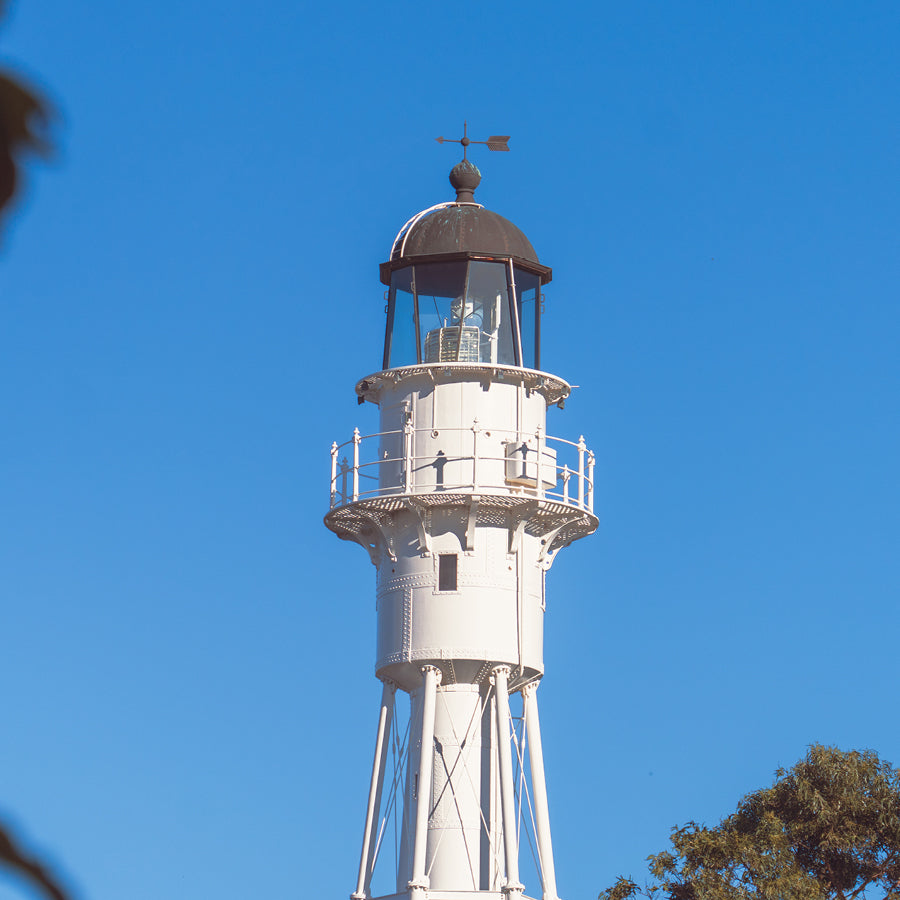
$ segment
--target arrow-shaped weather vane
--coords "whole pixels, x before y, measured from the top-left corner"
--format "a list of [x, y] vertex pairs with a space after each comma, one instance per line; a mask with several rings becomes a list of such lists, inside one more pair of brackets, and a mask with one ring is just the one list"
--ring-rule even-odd
[[464, 135], [462, 139], [447, 139], [442, 136], [435, 139], [437, 142], [442, 144], [446, 142], [460, 143], [463, 147], [465, 161], [468, 146], [472, 144], [484, 144], [492, 151], [509, 151], [508, 142], [511, 136], [491, 136], [485, 141], [473, 141], [467, 137], [467, 122], [464, 122]]

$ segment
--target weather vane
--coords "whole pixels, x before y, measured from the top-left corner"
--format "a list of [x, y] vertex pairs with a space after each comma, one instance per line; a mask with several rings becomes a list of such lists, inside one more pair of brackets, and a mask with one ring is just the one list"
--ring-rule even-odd
[[460, 143], [463, 147], [465, 161], [466, 157], [467, 149], [470, 144], [484, 144], [492, 151], [509, 151], [508, 142], [511, 136], [499, 136], [495, 135], [490, 137], [485, 141], [474, 141], [468, 138], [467, 133], [467, 122], [464, 122], [464, 135], [462, 139], [447, 139], [442, 136], [435, 139], [437, 142], [442, 144], [446, 142]]

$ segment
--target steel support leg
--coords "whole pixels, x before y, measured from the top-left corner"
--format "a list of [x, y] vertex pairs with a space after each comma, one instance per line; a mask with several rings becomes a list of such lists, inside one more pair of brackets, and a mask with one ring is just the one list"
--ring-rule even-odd
[[441, 671], [433, 666], [423, 666], [423, 696], [421, 741], [416, 806], [412, 875], [408, 885], [412, 900], [422, 900], [429, 886], [429, 880], [425, 870], [426, 857], [427, 828], [431, 802], [431, 788], [433, 776], [434, 730], [437, 686]]
[[374, 853], [379, 811], [383, 786], [394, 701], [395, 686], [389, 682], [385, 682], [383, 688], [366, 816], [366, 821], [356, 890], [351, 895], [351, 900], [365, 900], [368, 893], [371, 876], [371, 864]]
[[529, 757], [533, 794], [536, 833], [539, 853], [543, 892], [543, 900], [558, 900], [551, 837], [547, 795], [538, 709], [536, 694], [538, 683], [532, 682], [523, 688], [525, 707], [525, 720], [529, 750]]
[[496, 696], [497, 716], [497, 735], [500, 775], [500, 787], [506, 870], [506, 883], [503, 887], [503, 892], [512, 900], [521, 896], [524, 886], [519, 881], [515, 804], [510, 741], [510, 717], [508, 686], [509, 666], [498, 666], [493, 671]]

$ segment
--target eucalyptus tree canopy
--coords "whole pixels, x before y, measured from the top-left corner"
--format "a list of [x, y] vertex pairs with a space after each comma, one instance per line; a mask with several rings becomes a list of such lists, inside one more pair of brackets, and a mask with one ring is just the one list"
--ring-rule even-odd
[[600, 894], [600, 900], [625, 900], [639, 896], [663, 900], [853, 900], [900, 900], [900, 772], [872, 751], [845, 751], [813, 744], [804, 758], [789, 770], [777, 769], [774, 785], [745, 796], [734, 813], [711, 829], [693, 822], [672, 831], [671, 848], [648, 858], [651, 880], [642, 888], [625, 876]]

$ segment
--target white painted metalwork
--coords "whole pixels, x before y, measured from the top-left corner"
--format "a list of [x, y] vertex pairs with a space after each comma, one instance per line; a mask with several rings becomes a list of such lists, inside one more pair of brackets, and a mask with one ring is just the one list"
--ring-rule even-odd
[[[328, 528], [363, 547], [376, 570], [376, 673], [383, 685], [354, 900], [521, 900], [531, 867], [519, 867], [523, 845], [531, 848], [543, 900], [558, 900], [536, 690], [544, 672], [543, 630], [546, 611], [545, 576], [560, 550], [597, 529], [594, 511], [596, 461], [583, 436], [574, 441], [547, 433], [547, 411], [569, 397], [571, 386], [553, 374], [496, 363], [500, 305], [497, 305], [489, 363], [460, 359], [461, 326], [436, 331], [429, 362], [372, 373], [356, 385], [358, 397], [379, 407], [379, 430], [330, 445]], [[418, 214], [405, 224], [393, 242], [392, 259], [404, 253], [409, 233], [423, 217], [453, 204], [441, 203]], [[506, 315], [518, 331], [515, 304]]]
[[539, 717], [536, 696], [538, 682], [532, 682], [521, 688], [524, 699], [524, 719], [529, 742], [529, 758], [533, 790], [535, 829], [539, 851], [543, 889], [543, 900], [558, 900], [553, 858], [546, 784]]
[[359, 429], [355, 427], [352, 441], [353, 447], [353, 486], [352, 497], [354, 503], [359, 499], [359, 468], [360, 464], [359, 459], [359, 447], [361, 440]]
[[[331, 509], [366, 499], [444, 490], [501, 491], [514, 495], [526, 495], [552, 499], [592, 513], [594, 454], [586, 448], [583, 437], [578, 443], [566, 439], [543, 434], [539, 428], [533, 433], [495, 430], [485, 433], [494, 452], [486, 452], [477, 445], [480, 428], [476, 417], [468, 427], [440, 429], [437, 436], [431, 428], [417, 429], [407, 422], [403, 429], [363, 435], [356, 429], [352, 438], [340, 444], [333, 444], [331, 451], [332, 476], [330, 489]], [[420, 476], [439, 460], [440, 447], [432, 453], [418, 455], [413, 452], [414, 446], [440, 443], [435, 439], [456, 432], [472, 433], [473, 437], [471, 452], [451, 457], [445, 455], [443, 465], [460, 463], [459, 472], [471, 472], [471, 477], [437, 485]], [[336, 459], [341, 450], [352, 446], [352, 492], [339, 480], [347, 474], [338, 470]], [[403, 438], [403, 456], [385, 456], [385, 448], [401, 433]], [[491, 478], [478, 477], [480, 463], [503, 463], [502, 477], [496, 477], [500, 469], [493, 467]], [[558, 461], [567, 447], [577, 450], [577, 472], [570, 469], [568, 463]], [[577, 500], [570, 500], [568, 483], [574, 475], [578, 483]], [[430, 441], [416, 441], [418, 435], [431, 437]], [[516, 462], [520, 465], [514, 470], [510, 464]], [[370, 487], [361, 486], [361, 479]]]
[[510, 732], [511, 718], [509, 709], [508, 686], [509, 666], [496, 666], [493, 671], [497, 702], [497, 733], [500, 773], [500, 787], [506, 869], [506, 880], [502, 890], [509, 897], [521, 896], [524, 886], [519, 882], [518, 863], [518, 848], [510, 740]]
[[384, 779], [386, 759], [386, 750], [389, 742], [393, 715], [395, 686], [390, 681], [384, 681], [373, 765], [363, 842], [360, 859], [357, 888], [351, 896], [352, 900], [364, 900], [370, 882], [376, 845], [373, 839], [376, 821], [376, 815], [380, 807]]
[[430, 883], [426, 870], [426, 846], [428, 821], [432, 803], [431, 782], [432, 778], [434, 747], [434, 733], [437, 685], [442, 672], [434, 666], [429, 665], [422, 668], [423, 680], [422, 723], [420, 752], [419, 757], [419, 772], [415, 777], [414, 797], [416, 814], [412, 863], [412, 876], [408, 884], [411, 898], [422, 897], [429, 887]]

